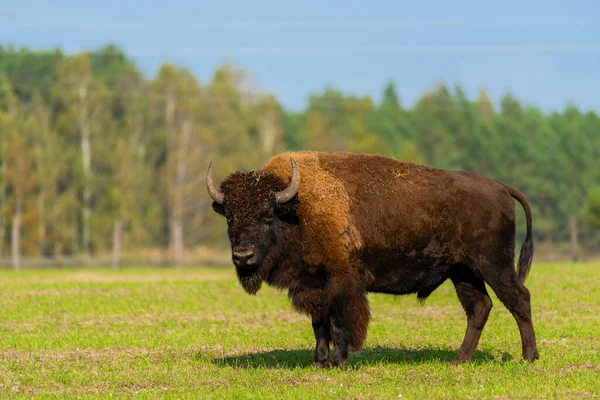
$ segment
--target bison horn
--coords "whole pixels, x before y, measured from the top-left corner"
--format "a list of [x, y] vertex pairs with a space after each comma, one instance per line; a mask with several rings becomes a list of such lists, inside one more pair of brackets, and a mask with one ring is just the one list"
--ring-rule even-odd
[[282, 204], [287, 202], [290, 200], [297, 194], [300, 182], [300, 174], [296, 163], [292, 157], [290, 159], [292, 166], [293, 174], [291, 182], [287, 188], [279, 192], [275, 192], [276, 204]]
[[213, 163], [211, 160], [211, 162], [208, 169], [206, 180], [207, 189], [210, 196], [214, 201], [220, 204], [222, 204], [224, 200], [224, 195], [219, 189], [215, 187], [213, 180], [212, 173], [212, 167]]

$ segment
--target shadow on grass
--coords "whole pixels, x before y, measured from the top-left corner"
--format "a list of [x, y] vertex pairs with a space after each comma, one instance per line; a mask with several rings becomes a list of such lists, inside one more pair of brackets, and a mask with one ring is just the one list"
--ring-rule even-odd
[[[451, 350], [435, 348], [415, 349], [389, 348], [378, 347], [364, 349], [359, 352], [351, 353], [348, 360], [349, 368], [381, 363], [386, 364], [418, 364], [436, 362], [449, 363], [454, 360], [458, 350]], [[213, 364], [245, 368], [279, 368], [292, 369], [298, 367], [307, 367], [311, 365], [313, 356], [313, 350], [299, 350], [276, 350], [244, 354], [235, 356], [211, 358]], [[473, 357], [472, 363], [487, 363], [496, 359], [489, 352], [476, 351]], [[510, 360], [511, 356], [507, 354], [502, 354], [502, 361]], [[198, 353], [196, 359], [207, 359]]]

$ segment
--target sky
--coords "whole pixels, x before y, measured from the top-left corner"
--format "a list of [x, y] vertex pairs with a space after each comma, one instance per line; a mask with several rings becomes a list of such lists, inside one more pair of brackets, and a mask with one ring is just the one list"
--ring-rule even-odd
[[403, 105], [410, 106], [425, 92], [441, 83], [462, 85], [471, 98], [482, 88], [497, 102], [509, 91], [523, 103], [537, 106], [546, 112], [560, 110], [572, 102], [583, 110], [600, 112], [600, 0], [555, 0], [449, 1], [327, 1], [199, 1], [116, 1], [22, 0], [16, 1], [0, 0], [0, 43], [39, 49], [58, 47], [67, 53], [94, 49], [113, 42], [126, 51], [148, 77], [152, 77], [164, 61], [185, 64], [204, 84], [210, 79], [215, 69], [224, 62], [231, 62], [248, 71], [261, 91], [274, 93], [287, 108], [299, 110], [305, 106], [310, 95], [331, 86], [352, 95], [370, 95], [378, 101], [386, 83], [394, 80]]

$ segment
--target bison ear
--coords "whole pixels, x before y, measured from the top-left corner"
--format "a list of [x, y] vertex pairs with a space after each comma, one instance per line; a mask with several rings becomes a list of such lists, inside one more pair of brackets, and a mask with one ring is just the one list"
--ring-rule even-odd
[[224, 216], [225, 214], [225, 210], [223, 205], [215, 201], [212, 203], [212, 207], [215, 212], [219, 214]]
[[290, 223], [297, 223], [296, 211], [300, 204], [296, 198], [288, 202], [278, 205], [275, 209], [275, 213], [282, 221]]

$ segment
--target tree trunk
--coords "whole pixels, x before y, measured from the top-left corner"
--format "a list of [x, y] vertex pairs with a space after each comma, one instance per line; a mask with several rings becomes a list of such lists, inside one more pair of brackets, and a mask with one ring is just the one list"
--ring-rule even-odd
[[187, 177], [187, 162], [186, 153], [188, 148], [192, 127], [190, 119], [184, 119], [181, 129], [181, 136], [175, 152], [176, 159], [175, 178], [175, 185], [173, 195], [173, 247], [176, 267], [182, 264], [184, 244], [183, 243], [184, 203], [184, 194]]
[[43, 189], [39, 191], [38, 199], [39, 221], [38, 230], [39, 250], [40, 256], [45, 256], [45, 243], [46, 229], [45, 196], [45, 192]]
[[91, 164], [91, 154], [90, 131], [88, 116], [88, 105], [87, 100], [88, 88], [86, 82], [82, 82], [79, 87], [80, 112], [79, 115], [79, 126], [81, 134], [81, 143], [83, 166], [83, 175], [84, 179], [83, 186], [83, 245], [85, 254], [89, 257], [91, 250], [91, 231], [90, 227], [91, 207], [91, 192], [90, 188]]
[[[37, 129], [37, 134], [34, 135], [34, 151], [36, 163], [36, 169], [39, 176], [44, 176], [45, 172], [44, 153], [44, 145], [48, 143], [48, 134], [47, 127], [48, 121], [44, 112], [40, 109], [38, 105], [34, 103], [35, 117], [38, 124]], [[45, 243], [46, 233], [46, 181], [40, 184], [40, 187], [37, 200], [37, 205], [39, 213], [38, 230], [38, 249], [40, 256], [44, 256], [46, 251]]]
[[182, 263], [183, 255], [183, 225], [181, 220], [177, 219], [172, 222], [172, 230], [174, 258], [175, 266], [180, 267]]
[[[52, 250], [52, 255], [55, 257], [62, 254], [65, 243], [63, 242], [62, 235], [59, 236], [57, 227], [61, 226], [58, 212], [56, 202], [54, 202], [51, 207], [50, 215], [51, 225], [53, 231]], [[62, 225], [67, 225], [64, 230], [68, 229], [68, 218], [66, 218]]]
[[570, 218], [570, 240], [572, 257], [572, 261], [577, 262], [580, 258], [578, 238], [577, 225], [576, 217], [572, 216]]
[[178, 216], [177, 207], [178, 202], [177, 197], [178, 185], [172, 174], [173, 168], [177, 168], [179, 153], [179, 142], [175, 128], [174, 130], [176, 101], [174, 89], [171, 85], [167, 90], [167, 95], [165, 107], [166, 130], [168, 158], [167, 165], [168, 204], [169, 219], [170, 223], [169, 246], [172, 252], [174, 262], [177, 267], [181, 262], [182, 249], [181, 238], [182, 234], [181, 225], [181, 220]]
[[20, 239], [22, 207], [22, 199], [18, 198], [17, 201], [15, 213], [12, 220], [12, 246], [11, 250], [12, 260], [13, 269], [19, 270], [21, 265], [20, 252]]
[[113, 252], [112, 265], [113, 269], [119, 269], [120, 258], [122, 239], [122, 221], [120, 218], [116, 218], [114, 222], [113, 241]]
[[271, 110], [267, 110], [263, 115], [259, 117], [259, 131], [262, 142], [263, 154], [263, 160], [265, 161], [272, 156], [276, 140], [277, 134], [276, 116], [274, 114]]
[[72, 240], [73, 249], [76, 251], [80, 251], [80, 244], [78, 226], [78, 216], [77, 212], [73, 209], [71, 212], [71, 216]]
[[8, 135], [4, 134], [2, 139], [1, 148], [2, 154], [0, 155], [2, 159], [2, 165], [0, 171], [1, 174], [0, 179], [0, 257], [1, 259], [5, 240], [6, 221], [5, 214], [6, 192], [6, 181], [7, 163], [6, 156], [7, 158], [6, 144], [7, 136]]

